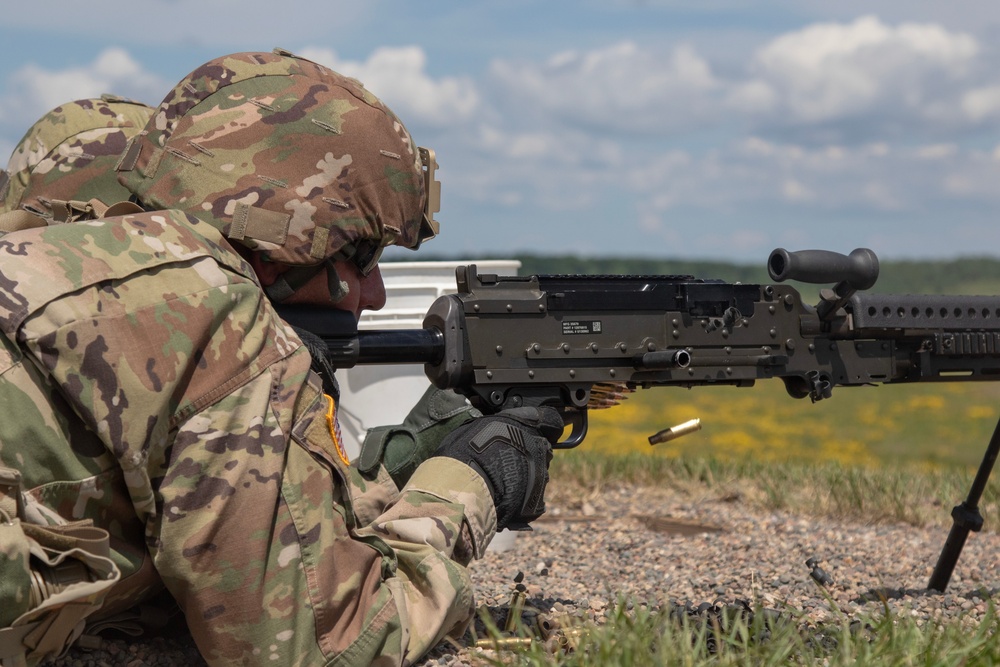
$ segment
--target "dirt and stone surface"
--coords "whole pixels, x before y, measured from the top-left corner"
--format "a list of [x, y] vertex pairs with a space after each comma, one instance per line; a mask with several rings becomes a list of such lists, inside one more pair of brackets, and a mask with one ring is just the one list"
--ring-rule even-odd
[[[989, 602], [1000, 600], [1000, 538], [992, 517], [987, 517], [987, 530], [970, 536], [946, 593], [929, 592], [926, 587], [948, 531], [945, 525], [927, 527], [822, 519], [762, 509], [744, 501], [739, 494], [705, 491], [700, 494], [650, 488], [609, 486], [586, 494], [556, 493], [547, 513], [532, 532], [518, 534], [510, 550], [490, 553], [472, 566], [480, 603], [502, 624], [519, 571], [526, 594], [525, 620], [537, 613], [601, 622], [620, 596], [628, 596], [629, 604], [660, 609], [672, 600], [702, 602], [742, 600], [793, 613], [804, 622], [837, 622], [837, 615], [881, 614], [886, 606], [898, 615], [911, 615], [922, 622], [958, 618], [974, 627], [985, 616]], [[77, 649], [53, 664], [83, 666], [202, 665], [189, 637], [183, 631], [142, 641], [114, 639], [90, 650]], [[476, 664], [480, 649], [444, 642], [423, 661], [424, 666]], [[833, 582], [821, 587], [805, 561], [813, 558]], [[941, 508], [943, 521], [951, 508]]]

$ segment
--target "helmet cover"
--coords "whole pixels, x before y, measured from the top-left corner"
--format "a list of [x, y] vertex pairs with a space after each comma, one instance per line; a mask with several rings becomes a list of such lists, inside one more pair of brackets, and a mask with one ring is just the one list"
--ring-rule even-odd
[[151, 117], [153, 109], [143, 104], [111, 95], [105, 95], [100, 98], [78, 100], [61, 105], [48, 112], [31, 127], [13, 151], [7, 169], [8, 184], [0, 189], [0, 213], [23, 208], [47, 218], [52, 218], [50, 200], [71, 200], [88, 201], [95, 198], [108, 205], [128, 198], [130, 193], [117, 182], [115, 167], [129, 139], [138, 134]]
[[310, 61], [276, 49], [275, 53], [239, 53], [212, 60], [187, 75], [164, 99], [143, 131], [131, 142], [119, 165], [119, 180], [148, 209], [181, 209], [211, 224], [229, 238], [263, 254], [269, 260], [294, 265], [313, 265], [352, 253], [359, 243], [381, 247], [392, 244], [413, 248], [432, 234], [425, 218], [425, 184], [420, 155], [404, 125], [383, 103], [356, 81]]

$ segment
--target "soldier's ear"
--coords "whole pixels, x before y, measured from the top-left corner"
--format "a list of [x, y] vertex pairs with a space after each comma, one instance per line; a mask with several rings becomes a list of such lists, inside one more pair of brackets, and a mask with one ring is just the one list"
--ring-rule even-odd
[[278, 277], [290, 267], [281, 263], [266, 261], [260, 253], [254, 252], [249, 253], [248, 260], [263, 286], [267, 287], [275, 283]]

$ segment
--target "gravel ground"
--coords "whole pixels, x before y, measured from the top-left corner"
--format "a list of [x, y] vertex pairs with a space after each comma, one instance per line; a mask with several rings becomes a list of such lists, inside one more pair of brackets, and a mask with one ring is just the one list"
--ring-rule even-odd
[[[511, 551], [490, 553], [472, 566], [480, 600], [502, 623], [517, 573], [522, 571], [528, 609], [600, 620], [621, 593], [633, 597], [636, 603], [658, 608], [670, 600], [711, 601], [745, 599], [776, 609], [791, 607], [813, 622], [835, 621], [834, 605], [846, 614], [879, 613], [886, 603], [893, 611], [922, 619], [959, 618], [976, 625], [986, 612], [988, 599], [1000, 599], [1000, 538], [989, 516], [985, 532], [971, 535], [945, 594], [927, 592], [926, 585], [947, 533], [947, 527], [917, 528], [904, 525], [865, 525], [748, 508], [738, 497], [705, 497], [696, 499], [667, 490], [643, 488], [606, 488], [587, 501], [549, 502], [549, 513], [535, 524], [535, 531], [519, 534]], [[201, 665], [190, 639], [183, 632], [142, 642], [106, 641], [96, 650], [76, 649], [53, 665], [79, 666]], [[460, 665], [475, 661], [475, 650], [441, 644], [422, 665]], [[814, 557], [833, 582], [820, 591], [805, 562]]]

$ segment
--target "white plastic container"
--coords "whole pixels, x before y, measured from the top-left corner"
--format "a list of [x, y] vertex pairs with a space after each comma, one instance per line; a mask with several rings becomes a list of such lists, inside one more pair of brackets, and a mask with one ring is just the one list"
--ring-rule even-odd
[[[422, 364], [360, 366], [337, 372], [337, 379], [340, 384], [340, 408], [337, 412], [344, 449], [351, 460], [357, 457], [369, 428], [400, 423], [430, 385]], [[474, 263], [480, 273], [493, 273], [504, 276], [516, 276], [522, 262], [511, 259], [496, 260], [459, 260], [444, 262], [389, 262], [379, 265], [385, 285], [386, 301], [383, 310], [363, 312], [358, 323], [358, 329], [418, 329], [423, 325], [424, 315], [438, 297], [458, 291], [455, 279], [455, 267]], [[517, 540], [517, 533], [505, 530], [498, 533], [488, 547], [488, 551], [501, 552], [513, 549]]]
[[[357, 457], [367, 429], [377, 426], [400, 423], [430, 384], [421, 364], [360, 366], [336, 373], [342, 396], [338, 411], [343, 447], [351, 460]], [[501, 275], [516, 275], [521, 263], [516, 260], [456, 260], [432, 262], [391, 262], [380, 264], [387, 295], [386, 305], [381, 311], [364, 311], [359, 322], [359, 329], [410, 329], [421, 328], [424, 316], [437, 297], [457, 291], [455, 267], [475, 263], [480, 273], [491, 273]], [[505, 552], [515, 547], [517, 533], [505, 530], [495, 536], [487, 549], [493, 552]]]
[[[338, 414], [345, 451], [352, 460], [360, 453], [360, 446], [368, 429], [376, 426], [401, 423], [409, 411], [429, 386], [422, 364], [376, 365], [360, 366], [337, 373], [342, 395]], [[391, 262], [380, 264], [387, 295], [386, 305], [381, 311], [364, 311], [359, 322], [359, 329], [421, 329], [424, 316], [437, 297], [457, 291], [455, 272], [457, 266], [476, 264], [479, 272], [503, 275], [516, 275], [521, 263], [516, 260], [455, 260], [428, 262]]]

